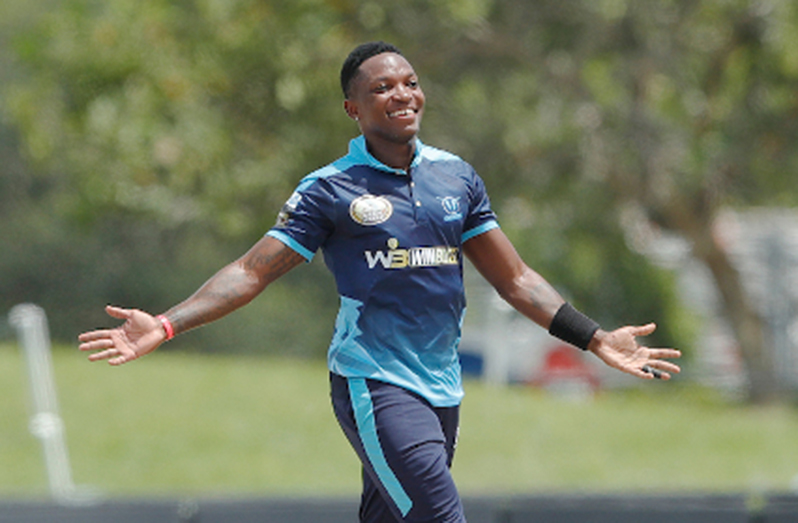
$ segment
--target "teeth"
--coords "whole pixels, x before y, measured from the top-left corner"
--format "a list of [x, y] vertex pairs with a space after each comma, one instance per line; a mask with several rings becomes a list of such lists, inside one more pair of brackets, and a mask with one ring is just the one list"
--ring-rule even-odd
[[389, 117], [401, 117], [410, 115], [413, 111], [409, 109], [404, 109], [400, 110], [389, 113]]

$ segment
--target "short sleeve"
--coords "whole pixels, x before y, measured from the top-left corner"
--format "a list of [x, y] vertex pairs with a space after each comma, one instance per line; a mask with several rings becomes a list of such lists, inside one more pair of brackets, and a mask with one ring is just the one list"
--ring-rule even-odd
[[275, 224], [266, 235], [277, 239], [299, 253], [309, 261], [313, 258], [314, 254], [330, 235], [334, 229], [334, 198], [320, 179], [305, 179], [297, 188], [281, 209]]
[[495, 228], [499, 227], [496, 216], [491, 207], [490, 200], [484, 183], [480, 176], [471, 168], [469, 171], [471, 176], [468, 183], [469, 189], [469, 204], [468, 215], [465, 221], [461, 240], [463, 243], [469, 239]]

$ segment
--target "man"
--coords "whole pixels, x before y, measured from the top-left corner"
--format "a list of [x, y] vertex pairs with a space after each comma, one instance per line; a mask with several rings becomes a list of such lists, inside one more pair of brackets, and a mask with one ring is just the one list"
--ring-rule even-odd
[[88, 359], [118, 365], [147, 354], [175, 335], [215, 320], [248, 303], [275, 279], [313, 256], [319, 247], [336, 281], [341, 305], [328, 355], [332, 401], [338, 421], [364, 466], [360, 519], [365, 522], [465, 522], [460, 499], [449, 472], [456, 443], [459, 407], [463, 395], [457, 351], [465, 303], [462, 275], [462, 252], [513, 307], [558, 337], [595, 354], [608, 365], [644, 379], [667, 379], [680, 368], [662, 358], [679, 358], [679, 350], [642, 348], [635, 338], [653, 333], [655, 324], [606, 331], [570, 306], [541, 276], [524, 264], [498, 225], [481, 179], [468, 164], [456, 156], [422, 144], [417, 137], [426, 101], [414, 69], [396, 47], [379, 41], [357, 47], [346, 60], [340, 74], [347, 115], [357, 122], [363, 135], [351, 141], [348, 155], [305, 177], [280, 212], [277, 224], [242, 257], [219, 271], [189, 298], [156, 318], [142, 311], [108, 307], [109, 315], [127, 321], [118, 328], [82, 333], [80, 350], [95, 351]]

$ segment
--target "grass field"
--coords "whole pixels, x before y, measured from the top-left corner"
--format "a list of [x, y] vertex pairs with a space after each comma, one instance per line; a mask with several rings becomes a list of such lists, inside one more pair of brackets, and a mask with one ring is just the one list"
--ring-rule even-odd
[[[355, 495], [359, 488], [359, 465], [337, 426], [329, 406], [326, 370], [322, 362], [199, 355], [162, 351], [119, 369], [89, 362], [77, 350], [60, 348], [54, 352], [57, 385], [75, 483], [95, 487], [109, 496], [244, 495]], [[790, 406], [746, 407], [729, 403], [713, 392], [674, 383], [648, 383], [644, 389], [607, 393], [587, 401], [565, 400], [528, 387], [494, 388], [468, 381], [454, 473], [463, 494], [567, 492], [725, 492], [787, 490], [798, 473], [798, 412]], [[23, 359], [14, 345], [0, 345], [0, 497], [33, 496], [46, 493], [46, 476], [39, 443], [27, 430], [28, 391]]]

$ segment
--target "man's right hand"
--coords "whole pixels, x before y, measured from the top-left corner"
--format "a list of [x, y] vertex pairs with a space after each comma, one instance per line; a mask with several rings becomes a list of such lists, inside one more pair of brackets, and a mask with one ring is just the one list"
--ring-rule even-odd
[[108, 360], [109, 365], [120, 365], [131, 361], [152, 352], [165, 341], [167, 337], [160, 320], [145, 312], [135, 309], [126, 309], [107, 305], [106, 312], [112, 317], [125, 320], [124, 324], [112, 329], [100, 329], [80, 334], [78, 338], [81, 343], [78, 348], [82, 351], [95, 352], [87, 358], [92, 361]]

